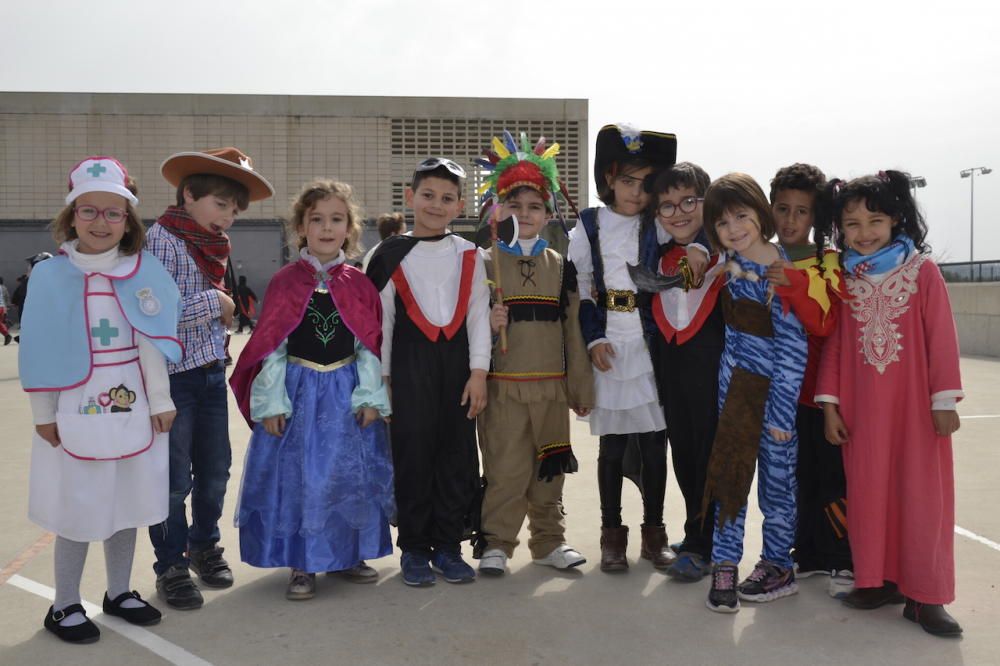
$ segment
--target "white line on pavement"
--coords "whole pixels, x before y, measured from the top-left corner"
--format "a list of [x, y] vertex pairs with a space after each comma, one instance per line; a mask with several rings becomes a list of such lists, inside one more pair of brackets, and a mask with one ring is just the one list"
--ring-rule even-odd
[[955, 533], [980, 543], [995, 550], [1000, 551], [1000, 544], [961, 527], [957, 525], [955, 527]]
[[[180, 647], [143, 628], [128, 623], [120, 618], [104, 615], [100, 607], [84, 600], [82, 603], [90, 619], [136, 643], [171, 663], [180, 666], [213, 666], [210, 662], [203, 660]], [[15, 573], [6, 583], [49, 600], [54, 600], [55, 589], [19, 575]]]
[[992, 415], [962, 415], [959, 417], [963, 420], [970, 419], [983, 419], [996, 418], [1000, 418], [1000, 414], [994, 414]]

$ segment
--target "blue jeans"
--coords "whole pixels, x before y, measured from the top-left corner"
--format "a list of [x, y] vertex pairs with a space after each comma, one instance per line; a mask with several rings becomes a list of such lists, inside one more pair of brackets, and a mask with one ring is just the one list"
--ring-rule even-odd
[[[231, 462], [231, 450], [228, 432], [228, 397], [224, 367], [221, 362], [211, 368], [198, 368], [170, 375], [171, 395], [177, 414], [169, 435], [170, 459], [170, 482], [169, 515], [165, 522], [150, 527], [149, 531], [156, 557], [153, 570], [159, 575], [175, 564], [188, 565], [187, 551], [204, 549], [213, 546], [220, 538], [218, 522], [221, 517]], [[192, 522], [189, 528], [185, 502], [190, 493]]]

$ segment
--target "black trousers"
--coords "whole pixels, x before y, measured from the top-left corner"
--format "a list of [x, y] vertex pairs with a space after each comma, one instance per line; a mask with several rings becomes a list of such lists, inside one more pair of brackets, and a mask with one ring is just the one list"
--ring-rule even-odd
[[663, 406], [674, 474], [684, 499], [686, 513], [682, 551], [695, 553], [707, 559], [711, 557], [714, 522], [714, 504], [709, 506], [706, 516], [702, 516], [702, 507], [708, 464], [715, 436], [719, 410], [718, 399], [718, 383], [719, 365], [723, 349], [720, 335], [717, 344], [698, 344], [697, 337], [684, 345], [668, 343], [658, 335], [654, 347], [653, 357], [657, 372], [657, 381]]
[[629, 477], [639, 486], [643, 501], [643, 525], [657, 526], [663, 524], [663, 510], [667, 472], [665, 431], [655, 431], [647, 433], [606, 435], [600, 436], [598, 463], [598, 480], [602, 519], [602, 527], [617, 527], [622, 524], [621, 505], [623, 478]]
[[401, 550], [430, 553], [435, 550], [458, 552], [479, 480], [479, 468], [474, 421], [467, 418], [468, 405], [460, 406], [462, 393], [470, 375], [468, 341], [465, 326], [450, 340], [429, 341], [409, 320], [398, 300], [391, 361], [391, 381], [393, 414], [390, 432], [394, 466], [398, 532], [397, 544]]
[[799, 441], [797, 474], [798, 484], [798, 520], [794, 556], [800, 566], [830, 570], [853, 569], [852, 560], [846, 522], [846, 483], [841, 448], [831, 444], [825, 438], [823, 413], [821, 409], [799, 404], [796, 422]]

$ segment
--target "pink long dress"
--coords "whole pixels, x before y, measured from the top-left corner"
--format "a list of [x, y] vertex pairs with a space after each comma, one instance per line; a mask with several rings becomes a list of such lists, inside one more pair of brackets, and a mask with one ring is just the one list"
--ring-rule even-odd
[[947, 604], [954, 600], [954, 487], [951, 437], [936, 436], [930, 410], [934, 400], [962, 399], [957, 335], [946, 287], [938, 267], [925, 255], [915, 254], [876, 282], [864, 277], [844, 275], [849, 299], [840, 305], [839, 327], [825, 344], [816, 391], [818, 401], [837, 402], [850, 436], [842, 451], [847, 479], [848, 523], [857, 587], [880, 587], [884, 580], [895, 581], [905, 596], [927, 604]]

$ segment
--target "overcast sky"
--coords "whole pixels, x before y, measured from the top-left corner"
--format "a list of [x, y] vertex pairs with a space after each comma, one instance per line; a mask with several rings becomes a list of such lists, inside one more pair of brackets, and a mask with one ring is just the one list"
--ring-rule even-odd
[[918, 198], [927, 216], [934, 253], [948, 262], [969, 260], [969, 180], [958, 177], [961, 169], [984, 165], [998, 170], [975, 181], [975, 259], [1000, 259], [1000, 46], [996, 2], [739, 2], [735, 3], [646, 1], [593, 3], [534, 0], [483, 1], [193, 0], [1, 0], [0, 5], [0, 91], [133, 92], [588, 98], [591, 142], [603, 123], [622, 121], [678, 135], [678, 158], [702, 164], [714, 177], [735, 169], [753, 174], [765, 188], [777, 167], [797, 161], [814, 162], [830, 176], [850, 177], [887, 168], [900, 168], [928, 179]]

